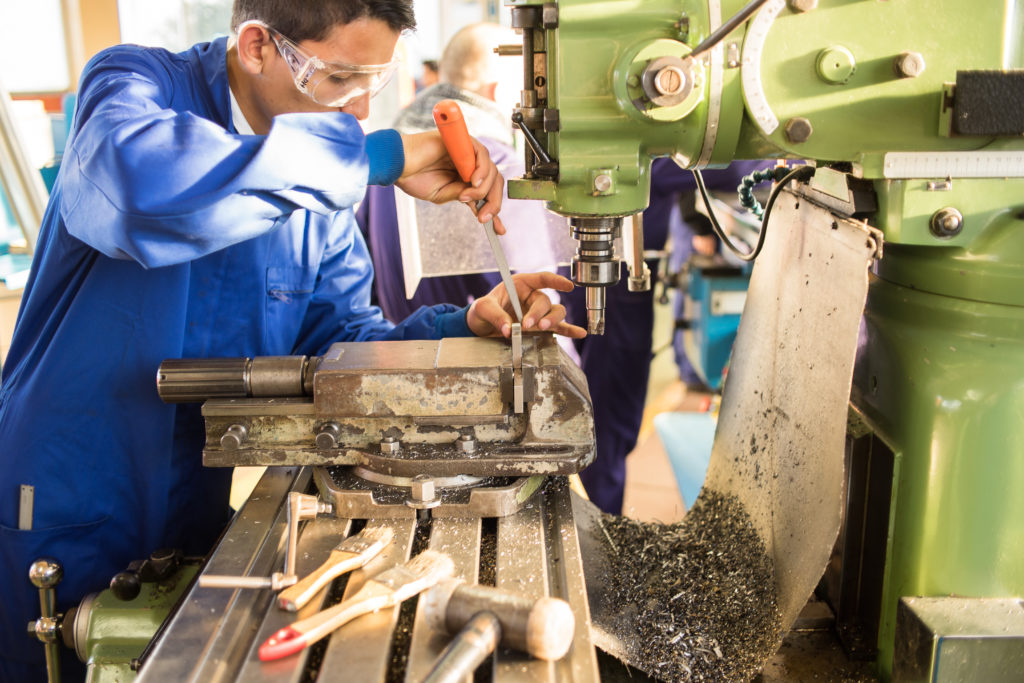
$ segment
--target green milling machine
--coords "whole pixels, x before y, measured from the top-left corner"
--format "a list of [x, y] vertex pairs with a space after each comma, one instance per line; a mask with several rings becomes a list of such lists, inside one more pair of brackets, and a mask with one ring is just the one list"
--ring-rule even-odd
[[[982, 620], [996, 599], [994, 632], [1019, 615], [1024, 588], [1024, 194], [1024, 3], [1006, 1], [771, 0], [706, 51], [699, 44], [744, 8], [734, 0], [561, 0], [551, 3], [512, 0], [513, 25], [523, 30], [526, 72], [519, 116], [532, 137], [525, 178], [509, 182], [509, 196], [545, 200], [549, 209], [569, 217], [580, 246], [572, 272], [577, 283], [588, 287], [592, 331], [603, 322], [601, 288], [618, 280], [618, 264], [602, 266], [599, 247], [618, 229], [618, 219], [640, 213], [648, 203], [652, 157], [670, 156], [685, 168], [716, 167], [738, 159], [803, 159], [817, 167], [813, 178], [789, 184], [807, 202], [865, 223], [884, 234], [884, 255], [872, 265], [851, 394], [842, 531], [823, 583], [847, 648], [869, 657], [876, 648], [880, 675], [891, 676], [899, 622], [955, 624]], [[977, 651], [1019, 662], [1023, 648], [1019, 639], [979, 645]], [[972, 598], [952, 609], [920, 599], [944, 596]], [[810, 370], [797, 380], [814, 383]]]

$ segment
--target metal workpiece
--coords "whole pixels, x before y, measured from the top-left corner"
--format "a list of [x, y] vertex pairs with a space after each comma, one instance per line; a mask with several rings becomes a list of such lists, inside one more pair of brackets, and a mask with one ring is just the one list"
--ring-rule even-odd
[[[210, 399], [202, 407], [207, 436], [203, 461], [208, 466], [277, 465], [359, 465], [397, 476], [450, 475], [454, 464], [466, 469], [458, 474], [514, 476], [576, 473], [592, 460], [593, 413], [583, 375], [547, 332], [522, 335], [521, 361], [505, 339], [453, 338], [435, 341], [336, 343], [317, 363], [311, 398], [291, 397]], [[476, 447], [470, 451], [458, 441], [470, 428]], [[514, 412], [517, 398], [523, 402], [522, 413]]]
[[312, 390], [311, 380], [318, 359], [305, 356], [269, 356], [250, 358], [169, 359], [162, 362], [157, 372], [157, 387], [160, 398], [168, 403], [199, 402], [215, 398], [299, 397], [309, 395]]

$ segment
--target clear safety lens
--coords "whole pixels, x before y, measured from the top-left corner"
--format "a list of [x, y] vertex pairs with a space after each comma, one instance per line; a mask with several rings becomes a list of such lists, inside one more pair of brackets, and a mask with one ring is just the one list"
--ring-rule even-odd
[[295, 43], [270, 29], [271, 35], [279, 51], [291, 70], [296, 87], [320, 105], [331, 107], [341, 107], [366, 94], [373, 96], [385, 86], [397, 68], [398, 60], [379, 65], [351, 65], [324, 61], [314, 56], [305, 54]]

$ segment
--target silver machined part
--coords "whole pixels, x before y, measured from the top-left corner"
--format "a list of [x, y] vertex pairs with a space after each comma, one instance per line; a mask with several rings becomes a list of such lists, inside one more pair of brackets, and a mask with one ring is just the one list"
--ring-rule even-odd
[[618, 260], [599, 261], [595, 262], [573, 259], [571, 271], [572, 279], [579, 285], [610, 285], [618, 282], [620, 275], [620, 268]]
[[32, 563], [29, 570], [29, 578], [32, 584], [38, 588], [43, 589], [52, 589], [63, 579], [63, 569], [61, 564], [55, 560], [47, 558], [41, 558]]
[[635, 277], [630, 275], [627, 282], [628, 290], [632, 292], [650, 291], [651, 287], [651, 275], [649, 267], [644, 263], [642, 266], [642, 271], [640, 275]]
[[284, 576], [291, 576], [296, 574], [296, 569], [298, 534], [298, 525], [302, 521], [316, 518], [317, 514], [331, 510], [331, 505], [320, 501], [317, 496], [293, 491], [289, 493], [287, 516], [287, 527], [288, 535], [286, 547]]
[[929, 224], [930, 230], [936, 237], [945, 238], [953, 237], [957, 235], [962, 231], [964, 224], [964, 216], [959, 210], [953, 207], [945, 207], [935, 212], [932, 216]]
[[268, 356], [252, 358], [200, 359], [169, 359], [160, 364], [157, 375], [157, 390], [162, 400], [168, 403], [201, 402], [209, 399], [263, 397], [298, 397], [312, 394], [312, 376], [319, 359], [305, 356]]
[[692, 75], [693, 61], [671, 56], [664, 56], [653, 60], [644, 70], [641, 77], [641, 82], [644, 93], [653, 104], [660, 107], [674, 106], [683, 102], [689, 95], [693, 88], [693, 79]]
[[599, 193], [605, 193], [612, 189], [613, 183], [611, 176], [607, 174], [602, 173], [594, 176], [593, 189]]
[[399, 452], [401, 448], [400, 442], [394, 437], [384, 437], [380, 442], [380, 449], [382, 454], [393, 454]]
[[631, 248], [629, 252], [628, 269], [629, 273], [628, 282], [628, 289], [633, 292], [650, 290], [650, 271], [644, 259], [643, 213], [639, 213], [633, 216], [631, 228]]
[[606, 295], [604, 287], [595, 287], [591, 286], [586, 288], [585, 292], [588, 324], [588, 333], [593, 334], [604, 334], [605, 314]]
[[303, 380], [308, 359], [306, 356], [269, 356], [253, 358], [250, 367], [250, 388], [252, 397], [299, 396], [304, 395], [303, 386]]
[[220, 442], [221, 447], [227, 450], [236, 450], [245, 442], [248, 436], [248, 430], [244, 425], [238, 424], [232, 424], [221, 437]]
[[[405, 477], [379, 473], [362, 466], [352, 467], [352, 474], [367, 481], [388, 486], [405, 487], [411, 487], [414, 477]], [[459, 488], [474, 486], [482, 481], [482, 477], [467, 475], [455, 475], [448, 477], [434, 476], [434, 480], [436, 488]]]
[[511, 327], [511, 331], [510, 335], [512, 350], [513, 392], [513, 409], [516, 414], [521, 414], [525, 409], [525, 399], [523, 381], [523, 348], [522, 327], [520, 323], [513, 323]]
[[338, 444], [338, 440], [340, 436], [340, 425], [336, 422], [332, 421], [324, 424], [320, 427], [315, 440], [317, 448], [321, 450], [330, 450], [336, 448]]
[[429, 475], [422, 474], [414, 477], [411, 484], [410, 491], [410, 499], [406, 500], [406, 505], [415, 509], [422, 510], [434, 508], [441, 504], [441, 500], [437, 497], [436, 484], [434, 478]]
[[209, 588], [252, 589], [265, 589], [280, 590], [295, 584], [298, 580], [297, 575], [288, 575], [281, 572], [276, 572], [269, 577], [257, 576], [202, 575], [198, 579], [198, 587]]
[[171, 403], [186, 402], [200, 402], [212, 398], [248, 397], [249, 393], [248, 383], [250, 358], [224, 358], [222, 359], [169, 359], [162, 362], [157, 373], [157, 388], [160, 398], [165, 402]]

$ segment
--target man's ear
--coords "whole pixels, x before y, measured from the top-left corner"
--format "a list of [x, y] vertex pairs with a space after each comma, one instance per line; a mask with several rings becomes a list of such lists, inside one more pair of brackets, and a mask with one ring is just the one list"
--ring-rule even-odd
[[261, 74], [268, 60], [276, 49], [266, 28], [253, 23], [248, 23], [242, 27], [237, 39], [237, 50], [241, 64], [245, 70], [253, 75]]
[[484, 84], [483, 93], [484, 96], [492, 101], [496, 101], [496, 92], [498, 85], [497, 81], [492, 83]]

